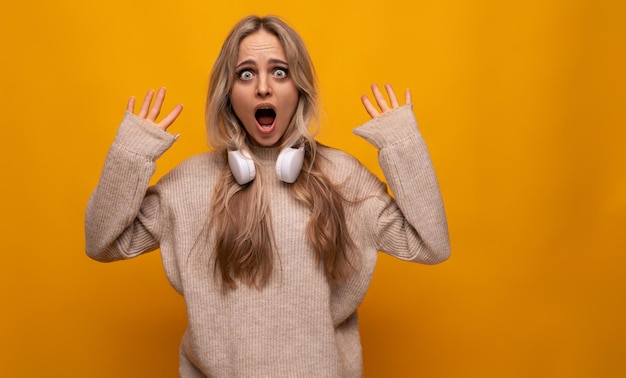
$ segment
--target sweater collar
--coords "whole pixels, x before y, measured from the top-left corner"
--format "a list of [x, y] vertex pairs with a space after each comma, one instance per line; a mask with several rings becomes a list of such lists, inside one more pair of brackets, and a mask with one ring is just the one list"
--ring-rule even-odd
[[264, 147], [255, 146], [251, 146], [250, 148], [255, 157], [259, 162], [264, 163], [275, 163], [276, 160], [280, 152], [280, 146]]

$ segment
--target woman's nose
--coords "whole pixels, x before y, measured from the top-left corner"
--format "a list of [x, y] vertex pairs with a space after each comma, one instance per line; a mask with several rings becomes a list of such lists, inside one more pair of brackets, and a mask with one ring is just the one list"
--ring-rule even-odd
[[265, 75], [259, 75], [257, 85], [257, 93], [256, 93], [258, 97], [266, 97], [272, 94], [271, 86], [268, 79]]

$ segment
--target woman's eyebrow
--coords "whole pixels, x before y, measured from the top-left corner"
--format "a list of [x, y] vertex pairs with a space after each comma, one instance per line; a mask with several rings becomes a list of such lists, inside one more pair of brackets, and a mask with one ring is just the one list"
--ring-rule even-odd
[[270, 59], [268, 62], [271, 64], [279, 64], [288, 65], [288, 63], [280, 59]]
[[256, 66], [256, 62], [254, 60], [250, 59], [246, 60], [237, 64], [236, 67], [237, 68], [238, 68], [245, 65], [249, 65]]
[[[256, 66], [256, 61], [252, 59], [248, 59], [237, 64], [235, 68], [237, 69], [242, 66]], [[268, 60], [269, 65], [270, 64], [277, 64], [288, 65], [288, 63], [281, 59], [273, 58]]]

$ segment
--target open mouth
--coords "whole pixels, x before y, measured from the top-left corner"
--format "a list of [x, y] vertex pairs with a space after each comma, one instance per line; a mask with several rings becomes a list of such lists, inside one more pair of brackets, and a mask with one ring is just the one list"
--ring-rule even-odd
[[256, 110], [255, 115], [256, 120], [261, 127], [270, 127], [273, 125], [276, 118], [276, 112], [271, 108], [261, 108]]

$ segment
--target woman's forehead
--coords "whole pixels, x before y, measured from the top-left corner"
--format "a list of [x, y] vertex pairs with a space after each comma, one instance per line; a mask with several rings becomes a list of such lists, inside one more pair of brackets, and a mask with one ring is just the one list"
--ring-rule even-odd
[[286, 56], [282, 45], [277, 37], [273, 34], [262, 29], [247, 36], [240, 42], [238, 52], [237, 65], [238, 65], [246, 61], [261, 61], [278, 60], [287, 61]]

